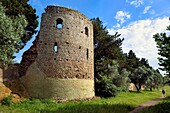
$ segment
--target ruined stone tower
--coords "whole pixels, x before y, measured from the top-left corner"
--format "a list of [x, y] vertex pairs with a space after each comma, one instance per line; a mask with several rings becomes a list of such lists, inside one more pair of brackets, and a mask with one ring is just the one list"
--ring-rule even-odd
[[[30, 96], [36, 98], [46, 98], [69, 99], [77, 99], [93, 97], [94, 95], [94, 59], [93, 54], [94, 56], [93, 49], [93, 27], [91, 22], [82, 14], [77, 11], [70, 9], [62, 7], [54, 6], [49, 6], [45, 9], [45, 13], [42, 14], [40, 30], [39, 34], [31, 49], [26, 52], [23, 56], [23, 59], [21, 63], [21, 70], [25, 70], [21, 73], [21, 79], [22, 83]], [[29, 56], [28, 53], [31, 55], [33, 56]]]

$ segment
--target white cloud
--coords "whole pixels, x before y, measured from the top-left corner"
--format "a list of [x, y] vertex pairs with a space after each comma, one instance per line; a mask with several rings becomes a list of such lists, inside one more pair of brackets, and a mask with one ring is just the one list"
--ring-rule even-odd
[[143, 20], [136, 21], [131, 23], [127, 26], [121, 28], [117, 30], [116, 30], [113, 28], [108, 30], [110, 34], [115, 34], [116, 31], [118, 31], [121, 35], [125, 39], [123, 43], [122, 48], [125, 54], [129, 52], [129, 50], [133, 50], [137, 56], [137, 57], [141, 58], [145, 58], [148, 59], [150, 65], [154, 67], [154, 68], [158, 68], [158, 62], [157, 58], [158, 56], [157, 51], [156, 44], [153, 38], [152, 38], [154, 34], [162, 32], [165, 32], [166, 28], [170, 23], [170, 22], [167, 16], [166, 18], [159, 18], [152, 20], [151, 19]]
[[143, 14], [149, 13], [148, 12], [151, 8], [151, 6], [146, 6], [144, 9]]
[[115, 19], [119, 22], [121, 23], [119, 25], [124, 23], [125, 22], [129, 19], [130, 19], [131, 15], [127, 12], [122, 11], [118, 11], [116, 14]]
[[139, 7], [140, 6], [144, 3], [143, 0], [136, 0], [130, 1], [126, 0], [126, 3], [127, 1], [130, 5], [134, 5], [135, 7]]

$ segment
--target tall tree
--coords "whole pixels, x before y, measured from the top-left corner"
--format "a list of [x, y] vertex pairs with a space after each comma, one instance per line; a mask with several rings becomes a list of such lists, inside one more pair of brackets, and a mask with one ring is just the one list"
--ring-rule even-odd
[[[154, 38], [157, 45], [158, 51], [158, 55], [159, 53], [160, 57], [158, 57], [160, 67], [161, 65], [162, 67], [160, 69], [167, 72], [166, 73], [170, 78], [170, 36], [166, 36], [168, 35], [165, 33], [158, 33], [154, 35], [153, 38]], [[170, 31], [170, 24], [167, 28], [168, 31]]]
[[0, 67], [4, 69], [7, 65], [8, 64], [12, 62], [12, 57], [15, 51], [16, 53], [18, 49], [18, 45], [20, 41], [21, 43], [21, 38], [19, 37], [22, 37], [25, 31], [24, 28], [26, 27], [27, 23], [27, 22], [24, 16], [22, 15], [18, 15], [17, 17], [13, 18], [12, 18], [5, 14], [5, 10], [1, 3], [0, 4]]
[[[105, 97], [108, 96], [116, 95], [116, 93], [118, 90], [118, 86], [113, 81], [113, 79], [119, 79], [119, 72], [114, 62], [112, 61], [115, 60], [119, 63], [122, 59], [120, 58], [124, 58], [123, 55], [122, 49], [121, 46], [123, 41], [124, 40], [119, 38], [120, 34], [116, 33], [115, 35], [109, 35], [107, 30], [106, 27], [103, 26], [102, 21], [98, 18], [93, 18], [92, 20], [93, 24], [94, 36], [94, 52], [95, 76], [95, 87], [96, 95]], [[114, 71], [115, 69], [116, 71], [116, 72]], [[120, 66], [119, 67], [120, 69]]]
[[128, 54], [127, 56], [126, 54], [126, 69], [130, 71], [131, 72], [133, 72], [138, 66], [139, 68], [140, 63], [139, 58], [137, 58], [135, 54], [131, 49]]
[[6, 9], [5, 13], [7, 13], [5, 14], [12, 18], [17, 18], [19, 14], [20, 15], [24, 15], [25, 16], [28, 23], [26, 27], [24, 28], [26, 32], [24, 34], [21, 38], [21, 40], [22, 41], [18, 42], [18, 45], [15, 45], [20, 47], [17, 47], [18, 51], [24, 47], [27, 42], [28, 41], [33, 37], [31, 36], [37, 32], [36, 29], [38, 25], [38, 21], [37, 20], [38, 16], [34, 13], [36, 13], [36, 10], [32, 8], [33, 7], [28, 4], [28, 2], [30, 0], [1, 0], [2, 4]]

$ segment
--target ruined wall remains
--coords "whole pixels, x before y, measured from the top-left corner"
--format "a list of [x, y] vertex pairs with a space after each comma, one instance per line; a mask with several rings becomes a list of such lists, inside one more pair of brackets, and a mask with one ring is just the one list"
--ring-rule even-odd
[[[26, 89], [31, 97], [42, 98], [52, 98], [50, 97], [61, 99], [69, 99], [88, 98], [94, 96], [94, 69], [93, 36], [93, 26], [91, 22], [82, 14], [74, 10], [61, 7], [53, 6], [48, 6], [42, 16], [40, 29], [39, 36], [36, 40], [31, 49], [24, 53], [23, 59], [21, 63], [20, 71], [21, 80]], [[26, 64], [26, 69], [24, 65], [24, 64]]]

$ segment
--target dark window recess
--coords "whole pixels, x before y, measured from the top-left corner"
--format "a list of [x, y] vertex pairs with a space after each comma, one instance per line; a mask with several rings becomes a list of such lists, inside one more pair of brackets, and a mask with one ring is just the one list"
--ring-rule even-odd
[[79, 49], [81, 49], [81, 46], [79, 46]]
[[56, 60], [56, 58], [53, 59]]
[[64, 43], [69, 44], [69, 42], [67, 41]]
[[56, 21], [56, 28], [63, 28], [63, 20], [60, 18], [59, 17]]
[[86, 55], [88, 61], [89, 54], [89, 50], [87, 48]]
[[85, 33], [88, 37], [88, 29], [89, 28], [85, 27]]
[[57, 53], [58, 51], [58, 45], [56, 41], [54, 44], [54, 52]]

